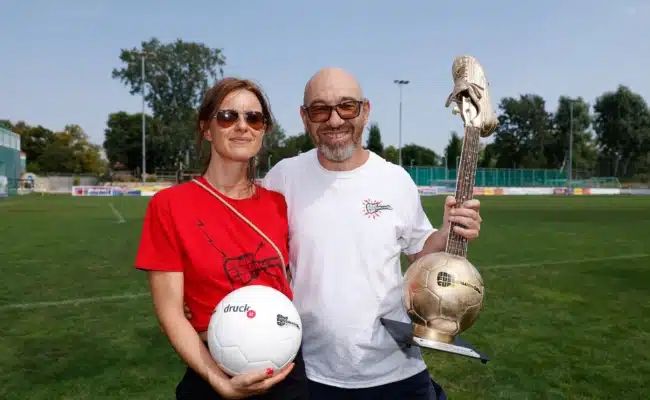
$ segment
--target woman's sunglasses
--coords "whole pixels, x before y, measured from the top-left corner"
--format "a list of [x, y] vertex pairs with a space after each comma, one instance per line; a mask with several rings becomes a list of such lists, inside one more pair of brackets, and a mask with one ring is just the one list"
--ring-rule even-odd
[[[229, 128], [235, 124], [240, 118], [240, 112], [233, 110], [224, 109], [218, 111], [214, 117], [221, 128]], [[267, 122], [262, 112], [254, 111], [248, 111], [241, 114], [249, 127], [255, 130], [262, 130]]]

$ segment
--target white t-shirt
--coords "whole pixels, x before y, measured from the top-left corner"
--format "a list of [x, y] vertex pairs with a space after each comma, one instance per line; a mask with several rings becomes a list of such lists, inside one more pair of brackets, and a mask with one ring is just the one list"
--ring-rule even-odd
[[406, 379], [426, 369], [418, 347], [400, 348], [380, 322], [381, 317], [410, 322], [402, 302], [402, 288], [403, 276], [400, 265], [400, 253], [413, 254], [420, 251], [429, 235], [435, 231], [424, 212], [416, 185], [404, 169], [371, 152], [367, 163], [352, 171], [338, 172], [326, 170], [317, 159], [317, 151], [313, 149], [298, 156], [280, 161], [265, 177], [263, 186], [284, 194], [288, 205], [290, 266], [293, 278], [294, 303], [301, 316], [303, 327], [303, 353], [308, 379], [328, 385], [347, 388], [360, 388], [376, 386]]

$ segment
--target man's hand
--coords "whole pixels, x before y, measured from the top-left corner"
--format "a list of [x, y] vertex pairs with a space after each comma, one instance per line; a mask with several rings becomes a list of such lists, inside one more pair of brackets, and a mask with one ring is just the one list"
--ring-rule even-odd
[[443, 221], [443, 227], [442, 231], [445, 239], [450, 231], [452, 221], [463, 226], [453, 226], [454, 232], [470, 241], [476, 239], [479, 235], [482, 219], [480, 215], [480, 200], [474, 199], [467, 201], [457, 208], [455, 207], [457, 203], [456, 199], [452, 196], [447, 196], [445, 203]]

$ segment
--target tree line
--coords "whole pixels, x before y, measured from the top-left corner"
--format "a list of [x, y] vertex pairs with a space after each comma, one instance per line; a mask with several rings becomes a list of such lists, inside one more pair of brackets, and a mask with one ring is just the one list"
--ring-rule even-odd
[[101, 146], [90, 143], [87, 133], [78, 125], [72, 124], [66, 125], [62, 131], [54, 131], [42, 126], [32, 126], [22, 121], [14, 122], [5, 119], [0, 121], [0, 126], [20, 135], [21, 141], [21, 150], [26, 154], [26, 168], [28, 172], [38, 173], [60, 173], [95, 174], [105, 170], [107, 163], [101, 157]]
[[[573, 176], [615, 176], [620, 178], [647, 181], [650, 168], [650, 111], [643, 97], [626, 86], [621, 85], [600, 95], [590, 104], [581, 97], [560, 96], [556, 110], [548, 112], [545, 99], [538, 94], [528, 93], [501, 99], [498, 105], [499, 125], [488, 144], [482, 141], [479, 167], [491, 168], [569, 169], [569, 148], [572, 141]], [[112, 70], [112, 77], [124, 84], [132, 95], [143, 96], [152, 115], [145, 115], [146, 137], [147, 173], [199, 168], [194, 133], [196, 111], [207, 88], [223, 75], [226, 59], [223, 49], [211, 48], [201, 43], [178, 40], [166, 44], [153, 37], [137, 48], [121, 49], [119, 56], [121, 66]], [[107, 159], [104, 163], [99, 156], [101, 148], [89, 143], [87, 135], [76, 125], [70, 125], [60, 132], [54, 132], [40, 126], [32, 127], [23, 122], [0, 121], [1, 125], [21, 135], [22, 146], [28, 160], [27, 169], [32, 172], [80, 172], [100, 173], [106, 170], [140, 172], [142, 161], [142, 114], [116, 111], [107, 116], [103, 147]], [[264, 153], [260, 155], [258, 164], [262, 173], [283, 158], [290, 157], [313, 148], [312, 140], [305, 132], [289, 136], [279, 124], [265, 137]], [[442, 154], [413, 143], [402, 146], [403, 166], [445, 166], [454, 169], [462, 147], [462, 133], [452, 132], [448, 144]], [[379, 126], [372, 122], [368, 127], [366, 147], [394, 163], [398, 163], [398, 149], [393, 146], [384, 147]], [[145, 78], [141, 77], [141, 60], [145, 59]]]

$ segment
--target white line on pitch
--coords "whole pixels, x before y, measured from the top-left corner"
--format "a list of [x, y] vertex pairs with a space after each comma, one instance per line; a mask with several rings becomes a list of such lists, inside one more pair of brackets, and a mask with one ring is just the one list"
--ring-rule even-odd
[[111, 201], [109, 204], [109, 206], [117, 219], [118, 221], [118, 223], [122, 223], [126, 222], [122, 215], [115, 207]]
[[101, 296], [82, 298], [63, 300], [56, 301], [34, 302], [11, 304], [0, 306], [0, 311], [16, 309], [26, 309], [41, 308], [65, 305], [74, 305], [90, 303], [136, 299], [149, 296], [149, 292], [144, 292], [138, 293], [108, 296]]
[[495, 265], [482, 267], [479, 267], [480, 270], [484, 269], [488, 270], [495, 269], [518, 268], [552, 265], [571, 264], [578, 264], [591, 262], [610, 261], [628, 259], [636, 259], [648, 257], [650, 254], [630, 254], [626, 255], [623, 255], [607, 257], [590, 258], [562, 260], [545, 261], [541, 262], [521, 263], [515, 264]]
[[[149, 292], [136, 293], [110, 296], [102, 296], [83, 298], [54, 301], [20, 303], [4, 305], [0, 306], [0, 311], [16, 309], [31, 309], [42, 308], [65, 305], [76, 305], [88, 303], [94, 303], [135, 299], [146, 297], [150, 295]], [[479, 267], [479, 270], [483, 270], [533, 267], [549, 265], [574, 264], [615, 260], [644, 258], [650, 256], [650, 254], [631, 254], [608, 257], [588, 258], [573, 260], [553, 260], [542, 262], [523, 263], [498, 265]]]

